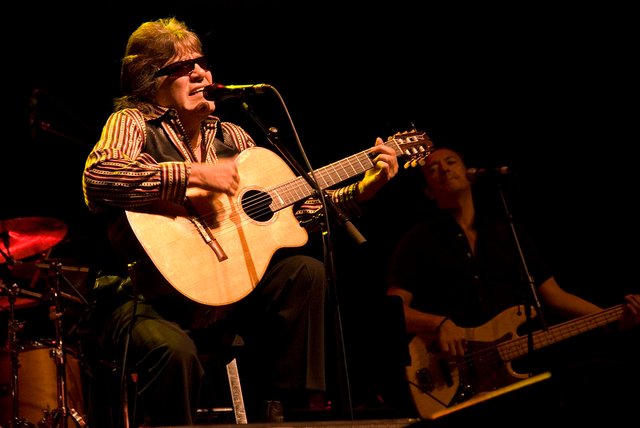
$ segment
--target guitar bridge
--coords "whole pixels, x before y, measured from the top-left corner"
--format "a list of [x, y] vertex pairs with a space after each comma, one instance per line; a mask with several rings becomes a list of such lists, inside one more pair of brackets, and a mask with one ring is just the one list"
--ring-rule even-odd
[[207, 245], [213, 250], [217, 257], [219, 261], [223, 261], [229, 259], [224, 250], [215, 238], [211, 234], [209, 230], [203, 226], [197, 218], [193, 217], [189, 217], [189, 219], [194, 225]]

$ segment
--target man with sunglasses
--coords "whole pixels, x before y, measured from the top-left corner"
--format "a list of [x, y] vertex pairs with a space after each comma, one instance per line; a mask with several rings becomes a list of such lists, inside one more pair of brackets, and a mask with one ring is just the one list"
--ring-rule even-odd
[[[264, 421], [262, 410], [265, 400], [295, 404], [326, 391], [324, 350], [325, 268], [317, 259], [304, 255], [287, 255], [277, 252], [254, 289], [239, 301], [219, 306], [202, 304], [182, 295], [166, 280], [165, 274], [181, 263], [193, 263], [180, 242], [170, 245], [166, 269], [161, 273], [127, 215], [132, 212], [152, 212], [160, 206], [181, 206], [188, 212], [213, 194], [235, 196], [240, 186], [239, 168], [234, 159], [244, 150], [255, 146], [253, 139], [240, 127], [214, 116], [215, 102], [204, 98], [203, 89], [215, 82], [198, 36], [174, 17], [142, 23], [130, 36], [122, 62], [121, 81], [123, 96], [115, 100], [114, 111], [107, 120], [100, 138], [88, 156], [83, 175], [83, 188], [87, 208], [105, 218], [114, 260], [105, 260], [112, 270], [105, 268], [96, 282], [96, 295], [111, 287], [116, 290], [113, 294], [104, 292], [110, 303], [96, 303], [107, 316], [96, 321], [102, 351], [136, 374], [135, 395], [128, 398], [131, 422], [136, 425], [188, 425], [196, 423], [196, 409], [207, 378], [199, 355], [218, 350], [216, 336], [225, 338], [238, 332], [244, 341], [245, 354], [256, 357], [260, 363], [256, 371], [241, 368], [243, 384], [252, 385], [250, 390], [243, 387], [250, 421]], [[372, 150], [374, 167], [366, 171], [362, 180], [329, 192], [333, 202], [352, 215], [360, 209], [358, 203], [370, 198], [398, 172], [396, 153], [378, 138]], [[231, 249], [203, 231], [203, 237], [224, 261]], [[171, 232], [168, 228], [151, 229], [148, 233], [160, 236]], [[194, 227], [203, 230], [207, 220], [195, 218]]]

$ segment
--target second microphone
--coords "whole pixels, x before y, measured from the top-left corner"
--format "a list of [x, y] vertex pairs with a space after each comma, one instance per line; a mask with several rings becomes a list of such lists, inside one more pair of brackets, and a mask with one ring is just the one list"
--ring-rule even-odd
[[473, 168], [468, 168], [466, 174], [469, 179], [476, 179], [480, 177], [492, 177], [496, 178], [505, 176], [513, 173], [512, 169], [508, 166], [500, 166], [502, 167], [488, 168], [479, 168], [471, 167]]

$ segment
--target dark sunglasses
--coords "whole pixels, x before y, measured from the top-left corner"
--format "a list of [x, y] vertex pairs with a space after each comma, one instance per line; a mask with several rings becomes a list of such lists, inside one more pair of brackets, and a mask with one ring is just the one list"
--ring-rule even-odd
[[192, 74], [196, 64], [206, 71], [210, 71], [210, 67], [208, 63], [206, 58], [203, 56], [200, 57], [182, 61], [179, 61], [168, 65], [160, 69], [155, 73], [155, 77], [166, 76], [179, 77]]

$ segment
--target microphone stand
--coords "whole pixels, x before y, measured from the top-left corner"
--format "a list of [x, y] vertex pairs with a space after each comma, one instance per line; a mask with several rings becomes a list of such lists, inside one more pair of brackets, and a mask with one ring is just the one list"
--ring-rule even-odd
[[509, 223], [512, 234], [522, 267], [527, 279], [531, 300], [531, 305], [525, 300], [525, 315], [528, 326], [527, 333], [528, 354], [531, 355], [535, 349], [533, 339], [533, 330], [531, 322], [532, 317], [531, 306], [535, 309], [541, 322], [544, 331], [548, 331], [548, 326], [541, 307], [534, 280], [529, 271], [526, 261], [515, 226], [512, 213], [509, 209], [501, 183], [498, 183], [498, 189], [502, 204]]
[[269, 143], [277, 149], [293, 169], [309, 183], [314, 192], [322, 202], [323, 207], [330, 209], [336, 216], [339, 224], [344, 227], [358, 245], [368, 242], [354, 225], [346, 214], [330, 199], [325, 199], [325, 192], [321, 189], [317, 183], [302, 167], [286, 148], [275, 142], [278, 141], [278, 130], [274, 126], [267, 129], [255, 114], [248, 104], [245, 102], [242, 107], [264, 133]]
[[66, 365], [66, 354], [63, 340], [63, 325], [62, 318], [64, 314], [61, 301], [61, 279], [63, 277], [60, 263], [53, 263], [51, 266], [54, 272], [54, 285], [51, 290], [53, 298], [53, 304], [50, 310], [50, 319], [54, 322], [55, 332], [55, 342], [56, 346], [51, 351], [51, 357], [54, 359], [56, 367], [57, 391], [57, 400], [58, 408], [51, 412], [45, 412], [46, 418], [49, 425], [44, 426], [67, 428], [68, 424], [67, 416], [70, 414], [68, 405], [67, 392]]
[[127, 265], [128, 273], [131, 280], [133, 298], [131, 319], [127, 328], [127, 335], [124, 345], [119, 385], [120, 387], [120, 397], [121, 401], [120, 406], [120, 422], [123, 428], [129, 428], [131, 424], [135, 424], [137, 397], [134, 397], [133, 409], [129, 409], [129, 385], [128, 381], [129, 375], [134, 385], [134, 391], [137, 396], [137, 373], [129, 373], [129, 363], [128, 359], [129, 351], [129, 347], [134, 326], [137, 319], [138, 298], [137, 285], [137, 280], [135, 267], [138, 262], [134, 262]]
[[[316, 182], [296, 160], [287, 149], [278, 143], [278, 130], [274, 127], [266, 128], [247, 103], [243, 101], [242, 106], [245, 111], [263, 132], [270, 144], [278, 150], [293, 169], [307, 181], [321, 201], [324, 212], [323, 231], [322, 235], [323, 239], [324, 259], [326, 277], [329, 284], [330, 296], [334, 298], [335, 310], [334, 314], [337, 333], [337, 351], [341, 358], [341, 368], [343, 372], [345, 383], [340, 390], [342, 394], [344, 388], [346, 397], [341, 397], [347, 400], [350, 417], [353, 421], [354, 417], [349, 379], [349, 375], [344, 342], [343, 328], [340, 308], [336, 286], [336, 280], [335, 263], [328, 211], [331, 210], [340, 225], [344, 227], [353, 239], [359, 244], [366, 243], [365, 239], [342, 210], [334, 204], [331, 198], [325, 198], [325, 193]], [[308, 170], [313, 171], [310, 165]]]

